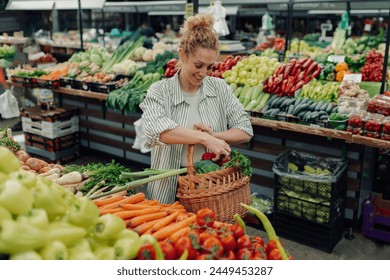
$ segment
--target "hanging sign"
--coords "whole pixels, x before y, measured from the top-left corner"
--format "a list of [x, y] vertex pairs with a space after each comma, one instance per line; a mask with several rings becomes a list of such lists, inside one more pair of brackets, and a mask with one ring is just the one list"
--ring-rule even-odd
[[187, 3], [185, 6], [185, 19], [187, 19], [189, 17], [194, 15], [194, 7], [193, 3]]
[[344, 81], [351, 81], [356, 83], [360, 83], [362, 80], [362, 74], [360, 73], [356, 74], [345, 74], [343, 80]]
[[327, 61], [332, 62], [338, 63], [340, 62], [344, 62], [345, 60], [345, 56], [341, 55], [329, 55], [327, 59]]

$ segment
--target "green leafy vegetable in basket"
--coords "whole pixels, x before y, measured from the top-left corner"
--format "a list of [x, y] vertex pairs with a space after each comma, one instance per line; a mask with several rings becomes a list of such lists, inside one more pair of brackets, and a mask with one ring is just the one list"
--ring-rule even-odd
[[202, 160], [195, 163], [194, 162], [194, 167], [196, 171], [197, 174], [203, 174], [211, 172], [220, 170], [220, 166], [211, 160]]
[[242, 168], [241, 169], [243, 176], [251, 176], [252, 174], [251, 162], [249, 158], [235, 150], [232, 150], [230, 156], [230, 161], [227, 162], [222, 165], [226, 168], [236, 166], [240, 168]]

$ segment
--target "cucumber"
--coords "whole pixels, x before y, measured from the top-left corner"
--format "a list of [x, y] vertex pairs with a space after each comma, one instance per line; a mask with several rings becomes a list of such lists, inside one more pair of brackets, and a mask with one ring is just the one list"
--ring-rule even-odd
[[282, 97], [279, 99], [278, 100], [275, 105], [276, 108], [281, 108], [281, 104], [289, 97], [285, 96], [283, 97]]
[[276, 96], [278, 97], [274, 99], [270, 105], [271, 108], [274, 108], [275, 107], [277, 102], [282, 98], [278, 96]]
[[305, 110], [309, 108], [310, 105], [305, 103], [301, 104], [298, 104], [300, 105], [296, 106], [292, 114], [295, 115], [297, 115], [301, 110]]
[[310, 119], [313, 120], [317, 119], [319, 114], [319, 112], [315, 111], [316, 112], [312, 112], [311, 116], [310, 114]]
[[338, 106], [336, 106], [338, 105], [334, 106], [331, 112], [332, 113], [338, 113]]
[[321, 110], [320, 109], [320, 107], [321, 109], [324, 104], [324, 101], [320, 101], [320, 103], [319, 101], [314, 110], [317, 111]]
[[322, 111], [326, 111], [327, 108], [329, 104], [326, 102], [321, 106], [320, 110]]
[[333, 108], [333, 105], [330, 101], [325, 111], [329, 114], [331, 113]]
[[286, 99], [281, 103], [279, 107], [282, 108], [286, 107], [290, 100], [288, 97], [287, 99]]
[[294, 110], [295, 106], [292, 104], [290, 105], [289, 106], [287, 113], [288, 114], [292, 114]]
[[306, 103], [310, 101], [310, 98], [306, 97], [302, 100], [301, 104], [302, 103]]
[[305, 114], [307, 111], [300, 111], [297, 115], [298, 118], [302, 119]]
[[268, 105], [270, 105], [273, 101], [279, 97], [278, 95], [273, 95], [268, 99], [267, 104]]
[[275, 117], [280, 111], [280, 109], [276, 108], [277, 109], [273, 109], [273, 110], [269, 116], [271, 117]]
[[318, 102], [314, 102], [310, 105], [309, 109], [310, 111], [314, 111], [316, 106], [318, 105]]
[[303, 121], [307, 121], [311, 118], [308, 117], [310, 116], [312, 112], [310, 111], [308, 111], [303, 115], [302, 119]]
[[298, 96], [295, 100], [294, 106], [296, 106], [300, 104], [302, 102], [303, 98], [299, 97]]
[[319, 118], [324, 115], [328, 116], [328, 113], [325, 111], [319, 111], [318, 114], [317, 118], [318, 117]]
[[270, 106], [268, 105], [264, 106], [261, 110], [261, 111], [263, 114], [268, 110]]
[[263, 116], [270, 116], [270, 114], [275, 110], [271, 108], [271, 109], [266, 110], [263, 114], [265, 115]]

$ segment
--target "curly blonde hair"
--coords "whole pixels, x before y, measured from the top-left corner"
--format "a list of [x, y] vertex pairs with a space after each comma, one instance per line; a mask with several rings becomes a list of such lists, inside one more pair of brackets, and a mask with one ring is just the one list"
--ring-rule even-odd
[[214, 22], [213, 16], [206, 14], [204, 15], [199, 14], [189, 17], [184, 23], [184, 24], [180, 31], [181, 31], [182, 35], [179, 47], [182, 48], [187, 56], [195, 52], [198, 47], [219, 51], [219, 42], [218, 37], [216, 33], [213, 28]]

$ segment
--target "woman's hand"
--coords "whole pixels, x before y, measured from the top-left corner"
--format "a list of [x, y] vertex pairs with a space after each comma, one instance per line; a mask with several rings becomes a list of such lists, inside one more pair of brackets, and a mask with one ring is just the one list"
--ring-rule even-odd
[[216, 156], [214, 160], [218, 160], [224, 156], [227, 157], [229, 156], [231, 152], [231, 148], [230, 147], [225, 141], [209, 135], [206, 140], [205, 139], [204, 145], [209, 151], [214, 153]]
[[194, 129], [200, 131], [205, 132], [215, 137], [214, 133], [211, 126], [201, 123], [198, 123], [194, 125]]

